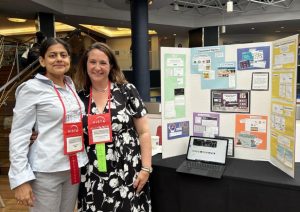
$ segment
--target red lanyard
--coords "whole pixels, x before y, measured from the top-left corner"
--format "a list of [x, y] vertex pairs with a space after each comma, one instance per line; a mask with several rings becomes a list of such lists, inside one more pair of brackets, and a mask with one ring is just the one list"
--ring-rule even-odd
[[[60, 94], [57, 89], [55, 85], [54, 84], [54, 88], [62, 105], [64, 114], [62, 115], [64, 115], [64, 119], [63, 122], [66, 122], [66, 109]], [[69, 88], [73, 94], [73, 95], [75, 98], [79, 106], [80, 110], [80, 117], [82, 120], [82, 112], [80, 104], [78, 98], [77, 98], [75, 93], [72, 88], [71, 88], [67, 82], [65, 82], [66, 84]]]
[[[72, 88], [71, 88], [67, 82], [65, 82], [73, 94], [79, 106], [80, 110], [80, 122], [74, 123], [65, 123], [67, 122], [66, 109], [60, 94], [57, 89], [55, 85], [54, 84], [54, 88], [61, 103], [63, 108], [63, 128], [64, 148], [64, 154], [68, 154], [69, 158], [71, 177], [71, 183], [74, 184], [80, 183], [80, 174], [79, 169], [77, 156], [77, 152], [83, 151], [82, 132], [82, 110], [81, 109], [80, 103], [75, 93]], [[77, 142], [79, 147], [78, 149], [71, 151], [68, 150], [68, 137], [66, 134], [65, 130], [70, 126], [72, 127], [73, 126], [77, 127], [77, 129], [78, 130], [77, 134], [73, 135], [73, 138], [76, 137], [79, 142]], [[71, 136], [72, 136], [72, 135], [68, 135]]]

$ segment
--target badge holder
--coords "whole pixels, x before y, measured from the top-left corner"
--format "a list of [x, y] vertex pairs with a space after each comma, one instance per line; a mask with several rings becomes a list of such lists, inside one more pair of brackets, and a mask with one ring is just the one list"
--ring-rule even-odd
[[[80, 175], [78, 163], [77, 152], [80, 152], [84, 150], [83, 139], [82, 113], [80, 116], [80, 122], [66, 123], [66, 109], [62, 99], [56, 87], [54, 85], [54, 88], [63, 107], [63, 113], [64, 111], [63, 118], [63, 127], [64, 149], [64, 155], [68, 155], [70, 164], [71, 180], [71, 184], [76, 184], [80, 183]], [[66, 83], [66, 84], [72, 92], [74, 96], [75, 97], [80, 109], [80, 114], [81, 112], [81, 107], [79, 102], [74, 92], [70, 86]]]
[[[92, 94], [92, 88], [90, 88], [90, 94], [88, 110], [88, 129], [89, 141], [89, 145], [95, 145], [96, 153], [98, 164], [98, 168], [99, 172], [107, 172], [106, 158], [105, 143], [112, 142], [112, 127], [111, 123], [110, 102], [110, 98], [109, 100], [110, 92], [110, 88], [108, 93], [108, 97], [109, 112], [104, 114], [99, 114], [91, 115], [90, 110], [91, 110]], [[109, 83], [109, 89], [110, 87], [110, 81]]]

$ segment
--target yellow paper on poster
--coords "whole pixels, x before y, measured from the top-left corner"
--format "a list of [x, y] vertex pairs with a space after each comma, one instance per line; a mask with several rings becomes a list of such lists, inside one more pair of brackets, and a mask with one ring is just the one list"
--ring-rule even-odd
[[294, 137], [295, 129], [295, 119], [296, 109], [293, 103], [281, 102], [272, 100], [271, 103], [271, 130], [272, 131], [274, 130], [278, 132], [283, 133], [287, 136]]
[[295, 145], [296, 123], [295, 117], [296, 111], [296, 91], [297, 69], [297, 59], [298, 35], [287, 37], [273, 42], [272, 59], [272, 78], [271, 76], [272, 83], [271, 117], [270, 132], [271, 136], [270, 141], [270, 161], [287, 174], [293, 177], [295, 176]]
[[271, 155], [287, 167], [293, 169], [294, 167], [294, 163], [295, 157], [294, 153], [295, 141], [294, 137], [288, 137], [285, 135], [280, 133], [272, 132], [271, 137]]
[[275, 70], [277, 71], [272, 72], [272, 98], [279, 98], [286, 101], [294, 101], [295, 97], [295, 81], [296, 79], [294, 70], [293, 72], [289, 71], [290, 72], [284, 71], [279, 71]]
[[297, 63], [296, 65], [297, 59], [297, 44], [296, 40], [291, 40], [289, 41], [282, 42], [280, 43], [276, 43], [273, 48], [273, 59], [272, 61], [273, 69], [293, 69], [297, 67]]

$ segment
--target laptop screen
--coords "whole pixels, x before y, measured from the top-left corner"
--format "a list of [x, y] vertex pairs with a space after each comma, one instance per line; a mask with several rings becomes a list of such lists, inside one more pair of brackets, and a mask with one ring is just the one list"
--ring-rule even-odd
[[223, 138], [210, 138], [206, 137], [190, 136], [190, 138], [187, 155], [187, 159], [189, 160], [200, 161], [218, 163], [225, 164], [226, 157], [227, 151], [228, 140]]

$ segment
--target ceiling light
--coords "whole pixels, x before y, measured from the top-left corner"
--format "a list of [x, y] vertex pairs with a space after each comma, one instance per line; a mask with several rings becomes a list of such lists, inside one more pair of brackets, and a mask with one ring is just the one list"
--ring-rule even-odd
[[149, 0], [148, 3], [148, 5], [152, 5], [153, 1], [154, 0]]
[[282, 26], [279, 28], [283, 29], [286, 27]]
[[130, 28], [127, 28], [117, 27], [117, 30], [122, 31], [130, 31]]
[[173, 36], [176, 36], [176, 33], [174, 33]]
[[233, 1], [229, 0], [226, 5], [227, 7], [227, 12], [233, 12]]
[[252, 27], [251, 30], [255, 30], [255, 27]]
[[13, 22], [17, 22], [22, 23], [28, 21], [26, 19], [14, 18], [6, 18], [10, 21]]
[[[100, 26], [91, 25], [79, 24], [82, 26], [88, 29], [95, 31], [104, 35], [108, 37], [120, 37], [131, 36], [131, 30], [128, 28], [120, 28]], [[148, 30], [148, 34], [151, 35], [157, 34], [158, 33], [154, 30]]]
[[282, 32], [279, 30], [274, 31], [277, 33], [278, 33]]
[[174, 6], [173, 10], [175, 11], [179, 11], [180, 10], [179, 6], [177, 2], [174, 2]]

